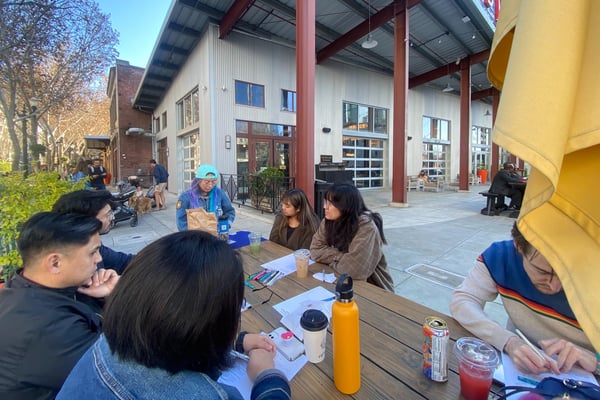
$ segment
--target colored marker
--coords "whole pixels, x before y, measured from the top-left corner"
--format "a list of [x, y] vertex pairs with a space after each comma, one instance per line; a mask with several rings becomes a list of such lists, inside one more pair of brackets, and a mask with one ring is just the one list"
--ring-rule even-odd
[[253, 285], [246, 281], [244, 281], [245, 286], [246, 286], [253, 290], [254, 289], [256, 288]]
[[522, 376], [518, 376], [517, 379], [522, 382], [530, 384], [536, 386], [539, 382], [534, 380], [527, 377]]
[[332, 301], [336, 299], [336, 298], [334, 295], [333, 297], [327, 298], [321, 300], [319, 301], [325, 302]]

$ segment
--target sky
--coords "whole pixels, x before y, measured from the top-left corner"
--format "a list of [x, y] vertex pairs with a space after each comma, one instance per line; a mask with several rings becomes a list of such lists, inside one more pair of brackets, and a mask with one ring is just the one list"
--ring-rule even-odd
[[132, 65], [145, 68], [149, 59], [172, 0], [96, 0], [103, 13], [110, 14], [111, 23], [114, 30], [119, 32], [118, 58], [127, 61]]

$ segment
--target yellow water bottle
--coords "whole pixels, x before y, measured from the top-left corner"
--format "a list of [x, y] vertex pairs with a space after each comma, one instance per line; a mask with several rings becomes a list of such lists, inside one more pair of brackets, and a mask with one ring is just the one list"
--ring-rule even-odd
[[334, 383], [336, 387], [341, 393], [348, 394], [355, 394], [360, 388], [361, 383], [360, 368], [360, 344], [359, 321], [359, 312], [358, 307], [353, 300], [353, 282], [351, 277], [344, 273], [339, 279], [336, 288], [336, 300], [332, 306], [332, 317], [331, 321], [332, 331]]

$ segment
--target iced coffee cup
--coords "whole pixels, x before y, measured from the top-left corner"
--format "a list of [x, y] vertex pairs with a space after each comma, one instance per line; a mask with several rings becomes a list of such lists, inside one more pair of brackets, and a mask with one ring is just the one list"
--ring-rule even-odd
[[325, 354], [328, 319], [326, 315], [322, 311], [314, 309], [308, 309], [303, 314], [300, 320], [300, 324], [303, 330], [303, 339], [306, 357], [311, 363], [318, 363], [324, 360]]
[[252, 254], [258, 255], [260, 251], [261, 237], [261, 233], [259, 232], [250, 232], [249, 235], [249, 239], [250, 249], [252, 253]]
[[308, 273], [308, 268], [310, 255], [310, 251], [307, 249], [299, 249], [294, 252], [296, 268], [297, 273], [297, 277], [301, 278], [305, 278]]
[[489, 344], [477, 338], [469, 337], [464, 337], [457, 340], [454, 351], [459, 362], [460, 387], [461, 393], [465, 400], [487, 400], [490, 390], [494, 371], [499, 363], [499, 357], [495, 348]]

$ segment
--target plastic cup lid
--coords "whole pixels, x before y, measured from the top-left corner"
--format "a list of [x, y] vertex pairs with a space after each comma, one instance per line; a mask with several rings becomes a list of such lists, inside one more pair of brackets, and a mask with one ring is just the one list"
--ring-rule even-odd
[[306, 249], [299, 249], [294, 252], [294, 255], [299, 256], [303, 256], [310, 257], [310, 250]]
[[491, 369], [495, 369], [499, 362], [499, 358], [497, 350], [492, 346], [486, 342], [480, 339], [472, 337], [464, 337], [458, 339], [454, 347], [454, 351], [460, 362], [465, 362], [471, 366], [475, 367]]
[[309, 309], [304, 312], [300, 320], [300, 324], [302, 328], [308, 331], [319, 331], [326, 328], [328, 325], [328, 319], [326, 315], [322, 311], [315, 309]]

